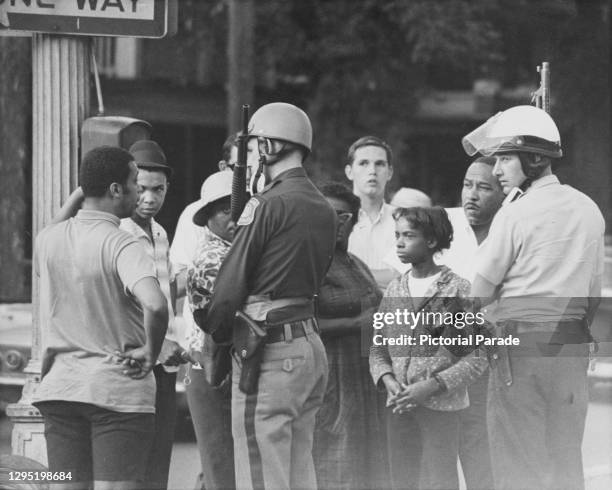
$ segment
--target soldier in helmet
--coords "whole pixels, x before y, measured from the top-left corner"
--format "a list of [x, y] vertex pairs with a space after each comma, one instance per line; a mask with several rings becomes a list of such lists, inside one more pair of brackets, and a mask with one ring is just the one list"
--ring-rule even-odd
[[302, 163], [311, 151], [312, 129], [307, 115], [297, 107], [284, 103], [272, 103], [261, 107], [252, 117], [249, 124], [250, 139], [256, 139], [267, 186], [248, 202], [238, 222], [234, 242], [220, 270], [208, 308], [194, 311], [196, 322], [218, 342], [232, 341], [232, 325], [237, 311], [243, 312], [267, 333], [256, 391], [248, 394], [241, 391], [239, 383], [246, 360], [247, 349], [239, 349], [234, 358], [232, 392], [232, 427], [234, 443], [237, 488], [317, 488], [311, 452], [316, 413], [323, 400], [327, 378], [327, 359], [314, 316], [314, 299], [330, 264], [334, 251], [336, 218], [333, 209], [306, 176]]
[[511, 335], [521, 343], [508, 349], [500, 348], [491, 354], [492, 370], [489, 383], [488, 420], [491, 453], [496, 489], [584, 489], [581, 447], [588, 401], [586, 374], [588, 359], [588, 343], [592, 340], [588, 328], [599, 303], [602, 277], [604, 220], [599, 209], [589, 197], [567, 185], [562, 185], [552, 171], [552, 165], [562, 154], [559, 132], [552, 118], [543, 110], [530, 106], [517, 106], [498, 114], [463, 139], [464, 147], [470, 156], [478, 152], [497, 159], [493, 170], [506, 194], [518, 187], [515, 198], [500, 209], [493, 220], [488, 237], [480, 248], [472, 294], [491, 304], [484, 310], [495, 322], [497, 335], [507, 338]]

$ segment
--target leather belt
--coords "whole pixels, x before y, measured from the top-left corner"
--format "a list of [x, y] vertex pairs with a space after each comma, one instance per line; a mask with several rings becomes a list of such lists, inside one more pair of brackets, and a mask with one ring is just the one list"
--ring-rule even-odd
[[266, 343], [275, 343], [284, 341], [288, 342], [295, 338], [301, 338], [313, 333], [318, 333], [318, 328], [316, 322], [312, 317], [307, 319], [278, 325], [268, 326], [264, 324], [262, 325], [267, 334]]
[[557, 322], [527, 322], [512, 320], [507, 320], [509, 321], [502, 322], [505, 327], [507, 333], [512, 333], [517, 335], [539, 333], [559, 333], [569, 335], [578, 335], [588, 331], [588, 326], [585, 320], [565, 320]]

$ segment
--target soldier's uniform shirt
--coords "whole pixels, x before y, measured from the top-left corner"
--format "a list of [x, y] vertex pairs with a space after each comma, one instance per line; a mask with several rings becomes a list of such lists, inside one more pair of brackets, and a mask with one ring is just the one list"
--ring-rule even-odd
[[[230, 251], [222, 265], [207, 315], [205, 329], [213, 334], [223, 326], [232, 325], [235, 312], [243, 306], [248, 296], [268, 297], [273, 300], [284, 298], [312, 298], [321, 284], [332, 260], [335, 243], [335, 213], [325, 199], [309, 180], [301, 167], [285, 171], [248, 202], [238, 222], [238, 229]], [[228, 340], [231, 331], [219, 335], [215, 334], [216, 340]]]
[[477, 273], [493, 284], [500, 285], [499, 302], [495, 308], [495, 317], [502, 320], [509, 319], [538, 322], [581, 319], [585, 316], [588, 296], [600, 296], [603, 270], [604, 238], [604, 219], [597, 205], [586, 195], [567, 185], [561, 185], [556, 175], [548, 175], [534, 181], [526, 193], [516, 200], [501, 208], [495, 216], [488, 236], [479, 249], [476, 267]]
[[[277, 300], [312, 298], [317, 292], [331, 263], [335, 246], [335, 212], [307, 177], [302, 167], [284, 171], [260, 193], [250, 200], [238, 222], [238, 229], [233, 243], [219, 273], [204, 326], [216, 340], [229, 340], [235, 311], [240, 308], [258, 320], [265, 319], [266, 309]], [[312, 457], [313, 434], [316, 414], [324, 398], [328, 372], [325, 349], [317, 333], [312, 330], [313, 321], [309, 319], [300, 323], [307, 335], [265, 345], [257, 393], [246, 395], [238, 388], [242, 365], [234, 358], [232, 376], [232, 428], [237, 488], [316, 489], [316, 479]], [[259, 310], [254, 312], [248, 309], [257, 303], [244, 304], [247, 298], [261, 298]], [[286, 336], [292, 329], [285, 327]]]
[[[561, 185], [555, 175], [548, 175], [534, 181], [524, 195], [501, 208], [494, 219], [488, 236], [479, 250], [477, 273], [493, 284], [500, 286], [498, 303], [491, 306], [494, 318], [518, 322], [520, 345], [509, 349], [511, 380], [499, 366], [490, 373], [487, 421], [495, 487], [500, 490], [551, 489], [565, 488], [575, 490], [584, 489], [581, 446], [588, 403], [587, 376], [587, 345], [578, 343], [548, 343], [545, 336], [554, 330], [559, 320], [581, 320], [586, 316], [588, 296], [600, 296], [603, 267], [603, 246], [604, 220], [598, 208], [587, 196], [567, 185]], [[533, 332], [537, 327], [544, 333]]]

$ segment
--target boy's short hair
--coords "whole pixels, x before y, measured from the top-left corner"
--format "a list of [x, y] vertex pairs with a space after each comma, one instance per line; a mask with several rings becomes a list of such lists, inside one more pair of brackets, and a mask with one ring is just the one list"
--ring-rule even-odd
[[134, 160], [133, 156], [126, 150], [117, 147], [105, 146], [101, 146], [88, 151], [83, 158], [79, 170], [79, 182], [85, 197], [103, 197], [112, 183], [116, 183], [125, 185], [130, 172], [129, 163]]
[[378, 137], [369, 135], [360, 138], [350, 145], [347, 157], [347, 164], [352, 165], [354, 161], [354, 158], [356, 150], [362, 147], [369, 146], [374, 146], [379, 147], [385, 150], [389, 166], [392, 166], [392, 158], [393, 156], [391, 148], [385, 141]]
[[433, 239], [437, 242], [434, 251], [435, 253], [443, 249], [448, 249], [453, 239], [453, 227], [444, 208], [437, 206], [425, 208], [423, 207], [397, 208], [393, 213], [393, 218], [397, 221], [400, 219], [406, 219], [412, 227], [421, 231], [426, 239]]

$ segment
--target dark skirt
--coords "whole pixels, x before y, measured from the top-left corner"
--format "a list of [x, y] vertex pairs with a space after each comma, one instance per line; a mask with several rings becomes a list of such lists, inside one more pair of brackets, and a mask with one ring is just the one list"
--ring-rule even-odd
[[313, 456], [319, 490], [346, 489], [378, 489], [389, 488], [389, 471], [386, 447], [384, 415], [384, 405], [387, 394], [378, 391], [374, 385], [369, 372], [368, 358], [362, 354], [360, 334], [355, 334], [323, 339], [328, 358], [329, 368], [329, 379], [324, 402], [317, 416], [313, 447]]

